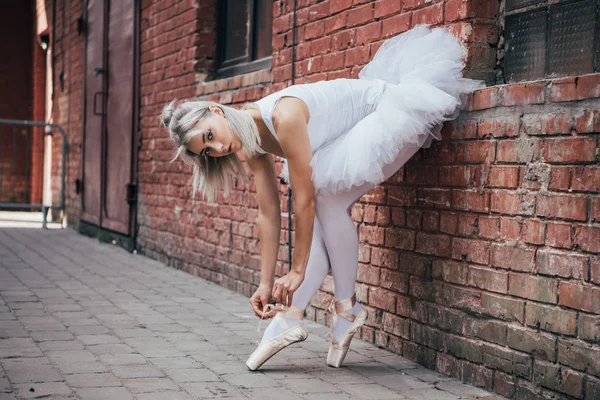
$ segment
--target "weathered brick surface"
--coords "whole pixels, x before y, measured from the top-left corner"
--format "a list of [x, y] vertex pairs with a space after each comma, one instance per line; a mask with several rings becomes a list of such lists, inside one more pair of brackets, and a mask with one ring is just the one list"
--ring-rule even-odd
[[[556, 396], [589, 397], [600, 391], [591, 359], [600, 344], [600, 228], [599, 137], [600, 127], [599, 74], [507, 85], [495, 83], [496, 48], [499, 38], [499, 2], [479, 0], [398, 1], [307, 0], [298, 3], [296, 83], [355, 76], [386, 39], [423, 22], [445, 25], [466, 44], [466, 76], [487, 79], [489, 87], [466, 97], [460, 117], [443, 128], [444, 140], [422, 150], [388, 182], [373, 189], [351, 210], [361, 239], [358, 297], [373, 314], [361, 333], [363, 339], [400, 353], [427, 366], [513, 398], [540, 399]], [[217, 23], [216, 0], [179, 0], [171, 2], [141, 2], [140, 137], [138, 160], [137, 247], [144, 254], [249, 296], [258, 284], [260, 262], [254, 182], [240, 179], [230, 197], [213, 204], [190, 200], [190, 170], [179, 163], [169, 164], [173, 148], [155, 118], [169, 99], [198, 97], [238, 106], [290, 85], [292, 1], [274, 1], [272, 68], [223, 79], [214, 79]], [[74, 183], [81, 173], [81, 159], [84, 37], [71, 28], [63, 38], [62, 9], [56, 20], [59, 44], [54, 52], [56, 65], [71, 60], [72, 75], [63, 91], [56, 80], [54, 120], [67, 127], [70, 147], [67, 169], [67, 214], [70, 225], [78, 223], [81, 198], [74, 192]], [[281, 186], [282, 221], [281, 246], [276, 271], [279, 276], [287, 270], [287, 187]], [[82, 0], [70, 0], [69, 26], [74, 26], [83, 9]], [[314, 306], [307, 314], [316, 321], [325, 321], [324, 309]], [[333, 281], [328, 277], [317, 297], [333, 291]], [[587, 358], [583, 366], [566, 353], [570, 350]], [[561, 358], [559, 339], [565, 341]]]

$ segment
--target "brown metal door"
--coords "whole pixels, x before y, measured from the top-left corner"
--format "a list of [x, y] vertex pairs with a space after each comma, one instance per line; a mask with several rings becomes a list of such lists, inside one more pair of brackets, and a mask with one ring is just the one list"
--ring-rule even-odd
[[131, 198], [134, 179], [134, 104], [134, 62], [136, 17], [135, 0], [88, 0], [86, 67], [86, 119], [84, 151], [83, 219], [101, 227], [127, 235], [134, 233], [132, 224], [135, 205]]
[[99, 226], [101, 219], [101, 187], [103, 140], [104, 86], [105, 88], [104, 77], [105, 67], [104, 62], [105, 18], [105, 0], [87, 0], [87, 32], [85, 72], [85, 113], [83, 179], [84, 184], [82, 200], [82, 219]]
[[134, 0], [112, 0], [110, 8], [108, 22], [108, 95], [107, 99], [106, 128], [107, 133], [105, 167], [106, 173], [104, 205], [103, 210], [102, 226], [123, 233], [129, 233], [130, 213], [130, 206], [127, 200], [128, 186], [132, 180], [133, 106], [134, 58]]

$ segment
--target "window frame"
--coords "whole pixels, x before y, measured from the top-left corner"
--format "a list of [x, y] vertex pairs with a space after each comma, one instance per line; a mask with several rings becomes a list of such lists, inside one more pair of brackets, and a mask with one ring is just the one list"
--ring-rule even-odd
[[[230, 77], [272, 67], [272, 55], [259, 59], [255, 59], [257, 46], [255, 46], [258, 34], [258, 24], [259, 12], [256, 0], [246, 0], [246, 13], [251, 14], [246, 51], [245, 61], [241, 61], [225, 60], [225, 53], [229, 39], [226, 34], [222, 34], [227, 25], [227, 7], [228, 1], [223, 1], [219, 2], [218, 10], [217, 39], [217, 60], [215, 71], [215, 78], [223, 78]], [[272, 42], [270, 46], [272, 50]]]

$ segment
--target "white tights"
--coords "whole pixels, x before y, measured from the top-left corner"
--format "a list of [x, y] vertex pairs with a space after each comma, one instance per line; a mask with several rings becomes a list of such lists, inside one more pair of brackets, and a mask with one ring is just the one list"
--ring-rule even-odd
[[[306, 308], [326, 277], [331, 266], [335, 289], [334, 300], [337, 301], [349, 298], [354, 294], [358, 268], [358, 236], [356, 227], [349, 213], [352, 205], [368, 191], [374, 187], [370, 182], [335, 195], [325, 196], [319, 195], [315, 196], [316, 212], [311, 249], [304, 281], [293, 295], [292, 306], [302, 309]], [[394, 162], [384, 167], [383, 171], [386, 180], [396, 173], [418, 150], [421, 146], [416, 144], [406, 146], [399, 152], [398, 156]], [[342, 336], [352, 323], [339, 316], [333, 335], [335, 340]], [[276, 336], [283, 331], [278, 321], [273, 321], [265, 331], [263, 340]], [[286, 318], [289, 327], [296, 325], [302, 321]], [[356, 304], [353, 311], [357, 312], [360, 308]]]

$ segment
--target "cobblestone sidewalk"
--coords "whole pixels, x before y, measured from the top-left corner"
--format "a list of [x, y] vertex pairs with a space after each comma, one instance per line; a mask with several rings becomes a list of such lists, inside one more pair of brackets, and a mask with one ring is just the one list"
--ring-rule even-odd
[[231, 398], [238, 399], [411, 399], [416, 400], [501, 399], [497, 396], [426, 369], [394, 354], [355, 340], [343, 368], [335, 369], [326, 366], [327, 342], [323, 339], [328, 329], [315, 323], [309, 326], [310, 335], [307, 341], [284, 350], [256, 372], [249, 372], [244, 363], [260, 336], [256, 331], [257, 320], [250, 311], [247, 298], [149, 259], [77, 234], [73, 230], [1, 229], [0, 235], [0, 399], [45, 398], [170, 400]]

